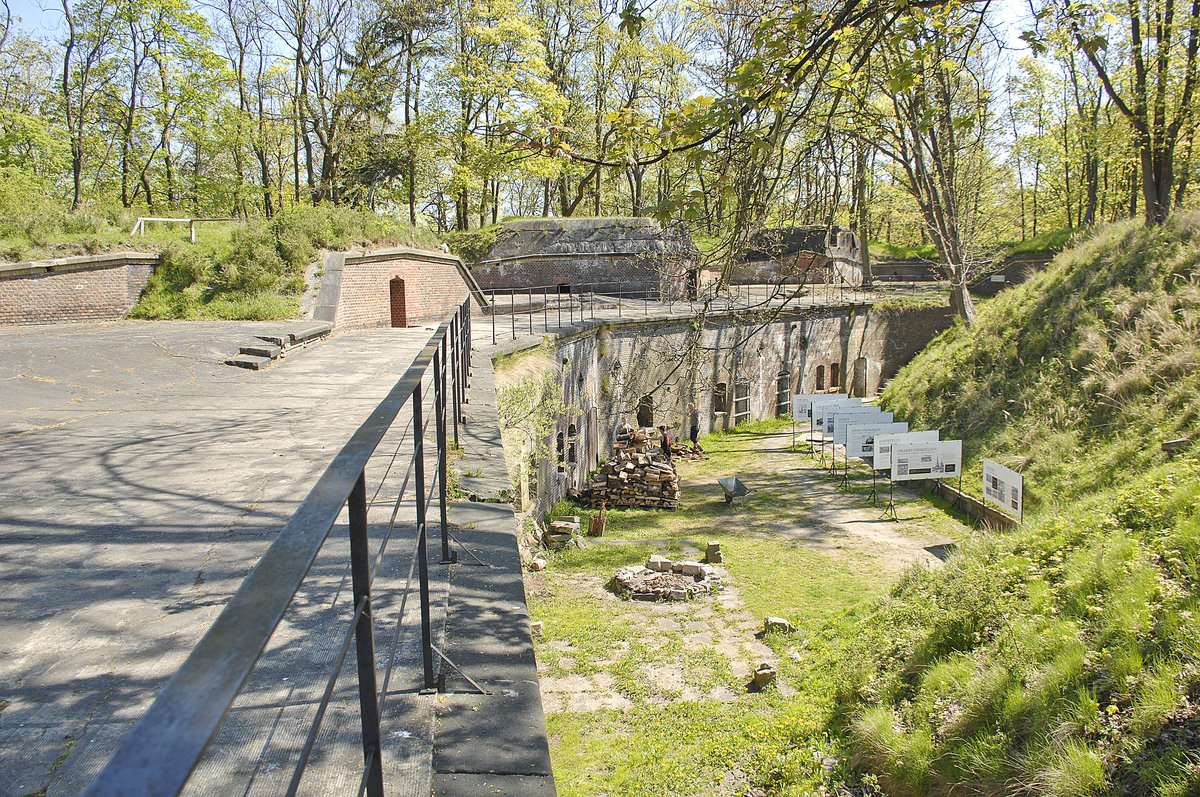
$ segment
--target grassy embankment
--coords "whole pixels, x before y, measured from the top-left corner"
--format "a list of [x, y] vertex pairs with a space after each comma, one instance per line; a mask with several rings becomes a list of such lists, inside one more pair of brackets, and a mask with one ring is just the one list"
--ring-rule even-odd
[[[670, 631], [638, 649], [638, 616], [585, 594], [563, 574], [591, 573], [594, 580], [646, 551], [596, 547], [556, 555], [544, 583], [532, 588], [533, 615], [546, 620], [547, 638], [537, 650], [551, 680], [558, 668], [624, 689], [631, 708], [549, 713], [556, 769], [563, 794], [725, 794], [758, 785], [769, 794], [835, 793], [838, 788], [895, 795], [1200, 795], [1200, 458], [1190, 443], [1171, 459], [1160, 444], [1197, 435], [1200, 411], [1200, 217], [1181, 215], [1155, 231], [1131, 223], [1106, 228], [1061, 256], [1047, 272], [983, 305], [975, 328], [955, 327], [937, 340], [893, 381], [883, 401], [917, 427], [935, 427], [964, 440], [970, 474], [984, 455], [1023, 470], [1030, 499], [1023, 530], [967, 537], [943, 569], [912, 569], [892, 586], [871, 565], [807, 549], [751, 522], [731, 523], [718, 506], [685, 502], [678, 513], [614, 513], [615, 535], [700, 541], [714, 535], [726, 544], [733, 581], [753, 613], [784, 613], [808, 633], [803, 645], [785, 637], [767, 640], [781, 665], [784, 693], [724, 700], [677, 700], [673, 694], [643, 694], [651, 681], [638, 668], [665, 656], [678, 656], [700, 682], [729, 677], [707, 653], [678, 647]], [[711, 467], [733, 471], [764, 466], [764, 460], [722, 448], [741, 436], [713, 437]], [[787, 496], [765, 491], [747, 503], [750, 511], [776, 517], [791, 511]], [[831, 774], [813, 760], [833, 756]]]
[[439, 245], [434, 234], [373, 213], [335, 207], [301, 207], [283, 211], [271, 220], [199, 224], [196, 244], [189, 243], [187, 224], [148, 224], [145, 236], [128, 234], [138, 215], [181, 215], [122, 208], [113, 204], [93, 203], [74, 213], [52, 197], [48, 189], [26, 179], [5, 180], [0, 172], [0, 256], [11, 262], [129, 250], [163, 254], [162, 261], [130, 316], [136, 318], [283, 319], [297, 316], [300, 296], [306, 287], [305, 270], [322, 249], [344, 250], [353, 246], [408, 245], [435, 249]]
[[1200, 418], [1200, 217], [1180, 215], [1154, 231], [1132, 223], [1110, 227], [1061, 255], [1047, 272], [981, 307], [976, 328], [956, 327], [937, 339], [891, 383], [883, 403], [919, 428], [941, 427], [944, 438], [962, 437], [972, 474], [985, 455], [1023, 471], [1029, 497], [1026, 527], [1018, 532], [976, 538], [937, 573], [912, 573], [866, 618], [845, 631], [850, 642], [832, 731], [843, 736], [858, 766], [894, 795], [959, 794], [1129, 794], [1170, 796], [1200, 793], [1200, 605], [1200, 463], [1192, 444], [1171, 460], [1160, 445], [1170, 439], [1195, 436]]

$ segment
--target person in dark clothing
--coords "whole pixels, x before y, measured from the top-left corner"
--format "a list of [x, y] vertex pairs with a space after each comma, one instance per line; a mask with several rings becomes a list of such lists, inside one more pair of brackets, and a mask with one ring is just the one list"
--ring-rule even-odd
[[689, 434], [692, 445], [694, 449], [699, 449], [698, 441], [700, 417], [699, 412], [695, 404], [691, 403], [689, 406], [689, 419], [690, 423]]
[[671, 437], [667, 432], [665, 426], [660, 426], [659, 430], [661, 434], [661, 451], [668, 462], [671, 462], [671, 449], [672, 441]]

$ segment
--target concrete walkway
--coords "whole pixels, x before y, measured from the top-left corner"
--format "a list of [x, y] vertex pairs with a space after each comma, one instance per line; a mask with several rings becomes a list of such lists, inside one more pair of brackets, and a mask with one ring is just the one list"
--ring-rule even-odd
[[[431, 332], [425, 328], [344, 334], [296, 354], [264, 372], [252, 373], [219, 364], [258, 325], [181, 322], [115, 322], [0, 330], [0, 575], [6, 587], [0, 599], [0, 795], [74, 795], [84, 788], [206, 629], [343, 443], [397, 380]], [[313, 605], [337, 600], [345, 566], [333, 550], [308, 601]], [[261, 791], [272, 792], [276, 760], [256, 760]], [[398, 740], [423, 735], [427, 757], [429, 734], [401, 725]], [[288, 725], [288, 713], [261, 714], [278, 728]], [[305, 620], [277, 643], [293, 647]], [[277, 692], [291, 677], [275, 671]], [[382, 474], [368, 470], [367, 483], [374, 486]], [[392, 773], [398, 783], [414, 774]]]

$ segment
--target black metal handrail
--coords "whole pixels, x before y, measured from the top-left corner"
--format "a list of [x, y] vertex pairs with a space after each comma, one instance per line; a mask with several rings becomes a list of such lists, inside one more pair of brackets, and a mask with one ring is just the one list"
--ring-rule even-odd
[[[635, 281], [619, 282], [560, 283], [549, 285], [484, 289], [483, 294], [491, 299], [488, 303], [493, 344], [497, 343], [499, 335], [515, 340], [519, 334], [536, 334], [535, 315], [542, 315], [541, 332], [549, 333], [552, 315], [557, 328], [595, 317], [597, 307], [615, 307], [618, 319], [627, 313], [649, 315], [652, 303], [656, 310], [665, 305], [669, 313], [678, 305], [701, 300], [687, 297], [683, 279], [679, 278], [678, 283], [665, 288], [659, 285], [639, 284]], [[887, 285], [877, 285], [874, 291], [865, 291], [861, 286], [818, 279], [816, 274], [804, 274], [800, 279], [779, 283], [726, 283], [718, 294], [707, 296], [708, 301], [718, 301], [717, 308], [733, 311], [751, 310], [781, 299], [794, 300], [798, 306], [851, 302], [855, 304], [877, 298], [922, 295], [915, 283], [909, 282], [906, 292], [904, 283], [889, 281]], [[508, 315], [508, 322], [497, 322], [499, 315]]]
[[[380, 733], [380, 700], [375, 679], [376, 662], [372, 629], [371, 582], [388, 543], [385, 536], [373, 563], [369, 550], [365, 472], [368, 462], [406, 404], [410, 405], [413, 452], [405, 485], [415, 469], [416, 545], [413, 555], [420, 582], [423, 682], [427, 690], [437, 686], [433, 670], [426, 525], [427, 500], [438, 490], [443, 561], [451, 561], [447, 523], [448, 420], [452, 421], [455, 448], [469, 373], [470, 319], [468, 300], [445, 318], [410, 366], [336, 456], [198, 644], [84, 793], [96, 797], [120, 795], [176, 795], [184, 787], [283, 617], [344, 508], [349, 510], [350, 565], [355, 609], [350, 621], [356, 646], [364, 763], [360, 791], [376, 797], [383, 794]], [[437, 432], [437, 474], [427, 486], [425, 478], [424, 436], [430, 419], [423, 419], [422, 387], [430, 370], [434, 389], [433, 414]], [[289, 793], [295, 793], [333, 686], [329, 686], [318, 711]], [[350, 645], [348, 633], [330, 681], [335, 679]], [[388, 528], [389, 538], [405, 489], [401, 488]]]

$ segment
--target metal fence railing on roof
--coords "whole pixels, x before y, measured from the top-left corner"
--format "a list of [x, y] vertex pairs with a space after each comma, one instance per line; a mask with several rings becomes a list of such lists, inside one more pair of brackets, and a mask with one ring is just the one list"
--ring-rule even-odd
[[599, 312], [602, 319], [642, 316], [663, 312], [674, 313], [706, 306], [711, 311], [747, 311], [772, 309], [784, 301], [797, 308], [860, 303], [889, 298], [923, 296], [942, 289], [942, 283], [923, 283], [885, 279], [877, 280], [872, 291], [851, 284], [818, 281], [771, 284], [726, 284], [717, 291], [711, 286], [689, 286], [684, 276], [667, 279], [668, 285], [630, 280], [580, 283], [564, 281], [551, 285], [486, 289], [493, 345], [503, 338], [515, 340], [519, 335], [545, 333], [584, 321], [596, 319]]
[[[269, 656], [262, 655], [307, 578], [344, 509], [348, 512], [349, 562], [338, 566], [349, 571], [354, 603], [341, 611], [340, 645], [332, 657], [322, 696], [299, 707], [311, 712], [303, 746], [292, 752], [289, 794], [295, 794], [317, 749], [318, 735], [352, 642], [356, 652], [358, 704], [361, 721], [362, 770], [356, 773], [358, 794], [383, 795], [383, 750], [381, 722], [400, 639], [420, 629], [420, 681], [426, 690], [435, 688], [434, 655], [442, 656], [432, 641], [427, 526], [431, 512], [440, 527], [443, 560], [452, 561], [447, 523], [447, 473], [451, 441], [457, 446], [469, 366], [470, 340], [469, 303], [465, 303], [444, 319], [404, 374], [339, 452], [206, 633], [88, 788], [86, 795], [176, 795], [185, 786], [248, 678]], [[412, 531], [414, 544], [405, 564], [408, 574], [387, 658], [376, 656], [373, 631], [381, 626], [371, 588], [390, 548], [399, 547], [397, 529]], [[367, 466], [388, 433], [387, 462], [373, 464], [372, 485], [382, 467], [382, 482], [368, 501]], [[432, 421], [436, 442], [436, 469], [431, 479], [425, 476], [425, 438]], [[394, 501], [375, 503], [384, 482], [395, 485], [406, 458], [408, 465]], [[389, 520], [376, 524], [378, 540], [369, 540], [368, 511], [376, 506], [389, 510]], [[414, 570], [419, 604], [419, 622], [404, 621]], [[230, 784], [225, 794], [249, 791]], [[377, 668], [384, 670], [382, 688], [376, 679]], [[413, 517], [401, 517], [412, 503]], [[432, 384], [431, 402], [425, 393]]]

